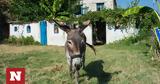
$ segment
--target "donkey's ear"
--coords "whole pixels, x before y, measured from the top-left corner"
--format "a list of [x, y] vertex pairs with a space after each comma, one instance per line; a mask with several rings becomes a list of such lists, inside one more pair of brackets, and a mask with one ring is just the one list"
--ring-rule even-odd
[[90, 20], [88, 20], [84, 22], [83, 23], [80, 27], [80, 31], [83, 31], [89, 24], [90, 26]]
[[56, 23], [54, 24], [57, 24], [60, 28], [61, 29], [67, 33], [70, 31], [70, 27], [63, 22], [57, 22], [56, 20], [52, 20]]

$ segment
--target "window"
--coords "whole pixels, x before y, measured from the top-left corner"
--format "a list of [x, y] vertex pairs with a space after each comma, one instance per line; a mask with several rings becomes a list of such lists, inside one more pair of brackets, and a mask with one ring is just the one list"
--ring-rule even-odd
[[86, 14], [88, 11], [88, 7], [81, 5], [81, 14]]
[[97, 11], [99, 11], [103, 9], [104, 7], [104, 3], [97, 3], [96, 5], [97, 7]]
[[31, 26], [29, 24], [27, 27], [27, 33], [31, 33]]
[[18, 29], [17, 26], [15, 26], [14, 29], [15, 33]]
[[54, 26], [54, 33], [57, 34], [59, 33], [58, 25], [56, 23]]

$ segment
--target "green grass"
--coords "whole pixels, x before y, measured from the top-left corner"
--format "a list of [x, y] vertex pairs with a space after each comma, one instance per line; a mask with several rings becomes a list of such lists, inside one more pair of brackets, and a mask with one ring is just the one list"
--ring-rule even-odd
[[[96, 57], [91, 49], [87, 48], [86, 57], [86, 68], [80, 70], [80, 83], [83, 84], [116, 84], [159, 84], [160, 82], [160, 68], [155, 67], [150, 64], [151, 58], [147, 53], [147, 48], [143, 45], [125, 45], [127, 46], [116, 44], [112, 44], [110, 45], [96, 46], [97, 53]], [[74, 82], [70, 77], [68, 71], [68, 67], [65, 56], [64, 55], [64, 51], [63, 47], [51, 46], [44, 46], [46, 47], [38, 46], [16, 46], [0, 45], [0, 84], [5, 83], [5, 71], [6, 67], [15, 68], [26, 68], [26, 84], [74, 84]]]

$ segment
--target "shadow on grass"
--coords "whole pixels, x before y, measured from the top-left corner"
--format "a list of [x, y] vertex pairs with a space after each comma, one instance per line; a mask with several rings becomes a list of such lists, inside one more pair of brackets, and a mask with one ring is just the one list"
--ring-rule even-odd
[[111, 80], [112, 76], [112, 75], [117, 74], [118, 74], [122, 71], [119, 71], [111, 73], [105, 72], [103, 69], [103, 65], [104, 61], [100, 60], [95, 60], [97, 61], [94, 61], [90, 63], [86, 66], [84, 70], [86, 71], [86, 74], [82, 75], [84, 76], [88, 76], [88, 80], [89, 80], [94, 77], [96, 77], [98, 81], [98, 84], [109, 84], [107, 83]]

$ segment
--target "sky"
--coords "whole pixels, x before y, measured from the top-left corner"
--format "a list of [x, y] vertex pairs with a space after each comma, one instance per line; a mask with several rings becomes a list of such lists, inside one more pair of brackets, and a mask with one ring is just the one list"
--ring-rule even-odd
[[[148, 6], [156, 10], [157, 12], [158, 10], [158, 8], [156, 4], [152, 2], [154, 1], [152, 0], [140, 0], [140, 3], [137, 5], [144, 6]], [[118, 7], [125, 8], [127, 8], [131, 2], [132, 1], [134, 0], [117, 0]]]

